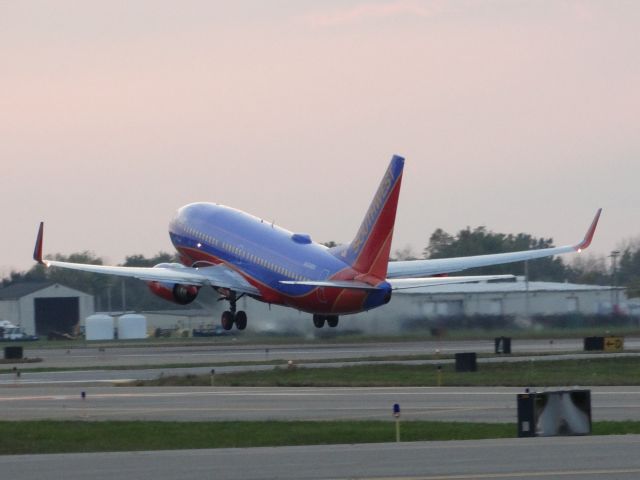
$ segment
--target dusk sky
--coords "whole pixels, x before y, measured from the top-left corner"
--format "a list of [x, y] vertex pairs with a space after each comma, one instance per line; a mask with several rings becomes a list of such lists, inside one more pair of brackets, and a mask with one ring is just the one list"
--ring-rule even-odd
[[3, 219], [0, 277], [29, 268], [38, 222], [45, 220], [45, 253], [92, 251], [111, 263], [121, 263], [128, 254], [172, 251], [166, 227], [176, 208], [194, 201], [212, 201], [242, 209], [294, 231], [309, 233], [317, 241], [351, 241], [393, 153], [406, 157], [393, 250], [410, 245], [420, 253], [437, 227], [453, 233], [467, 226], [484, 225], [494, 231], [552, 237], [556, 245], [580, 241], [598, 207], [604, 211], [591, 251], [601, 255], [640, 235], [640, 1], [554, 1], [421, 1], [417, 0], [345, 1], [264, 0], [248, 1], [0, 1], [0, 207]]

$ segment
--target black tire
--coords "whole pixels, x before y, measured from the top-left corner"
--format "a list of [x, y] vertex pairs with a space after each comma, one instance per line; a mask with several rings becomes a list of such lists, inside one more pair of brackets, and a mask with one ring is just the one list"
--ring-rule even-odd
[[235, 316], [235, 320], [236, 328], [239, 330], [243, 330], [246, 328], [247, 324], [247, 314], [243, 311], [238, 311]]
[[225, 311], [222, 313], [221, 320], [221, 324], [223, 329], [228, 331], [229, 329], [230, 331], [233, 326], [234, 320], [232, 313], [229, 311]]
[[326, 320], [327, 321], [327, 325], [331, 328], [333, 328], [337, 327], [339, 321], [339, 317], [337, 316], [328, 316]]
[[316, 328], [321, 328], [324, 326], [326, 318], [324, 316], [320, 315], [313, 315], [313, 323]]

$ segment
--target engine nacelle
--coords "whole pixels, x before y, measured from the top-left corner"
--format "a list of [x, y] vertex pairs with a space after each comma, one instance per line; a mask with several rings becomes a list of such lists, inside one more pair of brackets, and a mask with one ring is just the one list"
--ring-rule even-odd
[[166, 283], [153, 281], [151, 282], [147, 282], [147, 284], [152, 293], [166, 300], [182, 305], [188, 304], [194, 301], [198, 294], [200, 287], [192, 285], [176, 284]]

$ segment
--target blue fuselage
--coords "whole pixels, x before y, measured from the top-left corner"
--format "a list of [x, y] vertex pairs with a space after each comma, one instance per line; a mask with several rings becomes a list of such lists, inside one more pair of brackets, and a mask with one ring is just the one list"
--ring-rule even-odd
[[360, 273], [354, 270], [337, 255], [335, 251], [312, 241], [307, 235], [296, 234], [239, 210], [211, 203], [193, 203], [181, 208], [170, 224], [169, 231], [172, 242], [180, 255], [181, 262], [188, 266], [200, 266], [223, 264], [235, 270], [260, 291], [260, 295], [254, 298], [270, 303], [286, 305], [313, 313], [330, 314], [354, 313], [374, 308], [389, 301], [390, 287], [385, 281], [378, 285], [379, 289], [366, 291], [351, 290], [335, 287], [322, 287], [303, 285], [288, 285], [279, 282], [288, 281], [352, 280]]

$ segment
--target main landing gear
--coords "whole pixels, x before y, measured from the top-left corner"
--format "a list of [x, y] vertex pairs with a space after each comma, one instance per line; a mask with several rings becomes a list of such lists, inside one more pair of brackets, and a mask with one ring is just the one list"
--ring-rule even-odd
[[244, 295], [243, 294], [236, 298], [236, 292], [230, 291], [219, 300], [228, 300], [230, 304], [230, 309], [223, 312], [221, 318], [221, 324], [223, 329], [228, 331], [232, 329], [234, 322], [238, 330], [244, 330], [247, 325], [247, 314], [243, 311], [236, 311], [236, 301]]
[[329, 327], [333, 328], [337, 327], [340, 318], [336, 315], [323, 315], [313, 314], [313, 323], [316, 328], [322, 328], [326, 323]]

